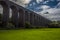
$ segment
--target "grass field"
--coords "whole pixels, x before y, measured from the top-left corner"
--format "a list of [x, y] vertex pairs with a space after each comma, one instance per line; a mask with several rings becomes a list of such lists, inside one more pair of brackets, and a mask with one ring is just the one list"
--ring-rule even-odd
[[14, 30], [0, 30], [0, 40], [60, 40], [60, 28], [44, 28], [42, 29], [26, 29]]

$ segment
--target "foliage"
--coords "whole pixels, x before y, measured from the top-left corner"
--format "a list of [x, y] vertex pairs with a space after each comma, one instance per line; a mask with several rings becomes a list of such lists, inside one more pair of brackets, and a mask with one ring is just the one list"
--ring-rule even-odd
[[32, 28], [32, 26], [29, 22], [25, 22], [25, 28]]
[[49, 27], [54, 28], [59, 28], [60, 26], [60, 22], [56, 21], [52, 21], [49, 25]]
[[14, 29], [15, 27], [12, 23], [8, 23], [7, 27], [5, 28], [10, 29]]

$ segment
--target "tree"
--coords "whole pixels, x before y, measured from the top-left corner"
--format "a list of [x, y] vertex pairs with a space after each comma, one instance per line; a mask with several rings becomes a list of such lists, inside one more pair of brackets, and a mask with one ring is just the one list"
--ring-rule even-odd
[[52, 21], [49, 25], [50, 28], [60, 28], [60, 22], [56, 21]]

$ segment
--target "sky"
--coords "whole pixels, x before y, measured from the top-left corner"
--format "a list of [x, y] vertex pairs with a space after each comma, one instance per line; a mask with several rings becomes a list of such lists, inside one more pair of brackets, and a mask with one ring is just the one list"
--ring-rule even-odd
[[15, 2], [16, 4], [17, 2], [17, 4], [22, 6], [35, 12], [38, 14], [39, 14], [51, 20], [60, 20], [60, 0], [9, 0]]

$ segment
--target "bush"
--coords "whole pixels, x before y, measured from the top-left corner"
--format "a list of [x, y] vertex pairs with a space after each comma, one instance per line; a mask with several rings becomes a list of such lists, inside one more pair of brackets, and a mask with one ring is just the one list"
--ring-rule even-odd
[[25, 28], [33, 28], [31, 24], [29, 22], [25, 22]]
[[5, 28], [10, 29], [15, 29], [15, 27], [12, 23], [8, 23], [7, 27]]

